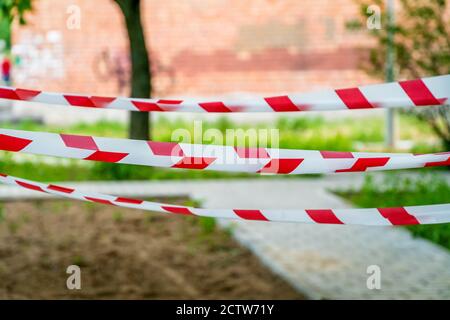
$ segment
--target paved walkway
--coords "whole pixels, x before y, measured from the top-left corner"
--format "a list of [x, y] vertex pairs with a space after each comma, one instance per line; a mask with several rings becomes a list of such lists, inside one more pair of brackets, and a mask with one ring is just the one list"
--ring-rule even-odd
[[[415, 239], [403, 228], [317, 225], [236, 221], [220, 221], [221, 225], [231, 227], [235, 238], [255, 253], [270, 268], [284, 278], [305, 295], [314, 299], [380, 299], [450, 299], [450, 254], [445, 250], [425, 240]], [[347, 175], [342, 174], [313, 179], [270, 179], [202, 181], [148, 182], [91, 183], [69, 184], [76, 185], [85, 190], [92, 190], [120, 195], [131, 196], [186, 195], [202, 201], [203, 206], [214, 208], [241, 207], [246, 208], [342, 208], [350, 205], [329, 192], [327, 188], [358, 186], [362, 181], [362, 175], [351, 174]], [[30, 197], [35, 198], [44, 196], [42, 194], [10, 187], [0, 186], [0, 199]], [[366, 287], [368, 265], [378, 265], [381, 270], [381, 290], [371, 290]]]

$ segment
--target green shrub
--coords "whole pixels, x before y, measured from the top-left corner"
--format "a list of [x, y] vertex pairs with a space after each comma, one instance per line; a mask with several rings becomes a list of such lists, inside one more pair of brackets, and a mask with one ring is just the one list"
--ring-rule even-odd
[[[360, 207], [382, 207], [403, 206], [426, 205], [445, 203], [450, 203], [450, 186], [447, 181], [436, 173], [424, 173], [417, 177], [402, 176], [397, 173], [387, 173], [381, 181], [376, 181], [372, 175], [367, 176], [361, 190], [339, 191], [337, 193], [347, 198]], [[450, 249], [450, 223], [445, 224], [409, 226], [407, 228], [416, 236], [426, 238], [447, 248]]]

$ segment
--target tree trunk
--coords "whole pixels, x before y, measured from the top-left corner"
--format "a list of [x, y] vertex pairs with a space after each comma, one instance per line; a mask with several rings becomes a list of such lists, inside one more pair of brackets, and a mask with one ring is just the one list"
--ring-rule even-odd
[[450, 140], [448, 139], [444, 139], [443, 143], [444, 143], [445, 150], [443, 150], [447, 152], [450, 151]]
[[[114, 0], [119, 6], [124, 16], [129, 39], [131, 62], [132, 71], [131, 78], [131, 97], [142, 98], [149, 98], [151, 93], [151, 82], [150, 63], [146, 46], [144, 34], [141, 19], [140, 0]], [[132, 111], [130, 113], [129, 136], [131, 139], [150, 140], [150, 113], [144, 112], [138, 112]]]

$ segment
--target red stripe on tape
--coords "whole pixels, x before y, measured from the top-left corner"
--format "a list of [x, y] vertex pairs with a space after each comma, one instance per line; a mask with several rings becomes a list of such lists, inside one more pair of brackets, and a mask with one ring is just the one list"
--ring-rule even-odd
[[399, 83], [402, 88], [416, 106], [439, 105], [443, 103], [444, 101], [439, 100], [434, 96], [421, 79], [415, 79], [417, 80], [400, 81]]
[[161, 206], [162, 209], [168, 212], [177, 214], [188, 215], [193, 215], [193, 211], [192, 213], [188, 208], [184, 207], [165, 206], [164, 206]]
[[268, 154], [266, 149], [264, 148], [250, 148], [240, 147], [236, 147], [234, 148], [237, 154], [240, 158], [269, 158], [269, 154]]
[[387, 219], [394, 225], [412, 225], [419, 224], [419, 222], [415, 217], [411, 215], [402, 207], [394, 207], [390, 208], [379, 208], [377, 209], [383, 217]]
[[291, 99], [287, 96], [278, 96], [276, 97], [272, 97], [264, 98], [265, 100], [274, 111], [279, 112], [288, 112], [293, 111], [306, 110], [307, 108], [306, 106], [300, 107], [294, 104]]
[[32, 142], [32, 140], [10, 136], [8, 135], [0, 134], [0, 149], [3, 150], [8, 151], [17, 152], [22, 150]]
[[95, 107], [95, 106], [89, 97], [76, 95], [63, 95], [70, 105], [74, 106], [85, 107]]
[[25, 188], [36, 191], [45, 192], [40, 186], [35, 185], [20, 181], [16, 180], [15, 179], [16, 183]]
[[343, 222], [339, 220], [331, 209], [311, 209], [309, 210], [305, 210], [312, 220], [318, 223], [333, 224], [343, 224]]
[[121, 197], [117, 197], [115, 200], [115, 202], [125, 203], [134, 204], [141, 204], [145, 201], [136, 199]]
[[98, 150], [98, 147], [93, 137], [88, 136], [84, 136], [65, 134], [60, 134], [61, 137], [64, 143], [67, 147], [90, 150]]
[[290, 173], [294, 170], [302, 163], [304, 159], [273, 159], [267, 163], [262, 169], [257, 172], [260, 173], [273, 173], [286, 174]]
[[14, 100], [20, 100], [20, 98], [16, 93], [14, 89], [8, 88], [0, 88], [0, 98]]
[[32, 99], [36, 96], [42, 92], [40, 91], [34, 90], [20, 89], [16, 89], [15, 91], [18, 97], [22, 100], [28, 101]]
[[321, 154], [324, 159], [329, 159], [348, 158], [354, 158], [353, 153], [351, 152], [345, 152], [327, 151], [320, 151]]
[[360, 109], [372, 108], [376, 107], [372, 105], [366, 98], [362, 93], [359, 88], [349, 88], [347, 89], [339, 89], [335, 90], [335, 91], [339, 97], [349, 109]]
[[174, 168], [195, 169], [203, 169], [207, 167], [216, 160], [216, 158], [196, 157], [185, 157], [176, 164], [171, 167]]
[[184, 155], [183, 151], [178, 143], [170, 142], [163, 142], [147, 141], [148, 144], [153, 153], [154, 154], [160, 156], [184, 156]]
[[180, 100], [171, 100], [163, 99], [159, 99], [158, 102], [160, 104], [175, 105], [180, 104], [184, 101]]
[[210, 102], [206, 103], [199, 103], [199, 106], [208, 112], [219, 112], [224, 113], [233, 112], [222, 102]]
[[356, 161], [351, 168], [345, 169], [336, 170], [336, 172], [356, 172], [365, 171], [370, 167], [376, 167], [383, 166], [388, 162], [390, 158], [388, 157], [382, 157], [378, 158], [360, 158], [356, 160]]
[[144, 112], [155, 111], [159, 112], [164, 111], [163, 109], [159, 107], [156, 103], [151, 102], [147, 102], [131, 100], [132, 104], [140, 111]]
[[111, 152], [101, 151], [97, 151], [92, 154], [84, 159], [87, 160], [97, 161], [106, 162], [110, 162], [114, 163], [119, 161], [123, 159], [124, 157], [128, 156], [128, 153]]
[[96, 198], [92, 197], [89, 197], [85, 196], [84, 198], [90, 201], [98, 203], [110, 205], [114, 205], [115, 204], [110, 201], [105, 199]]
[[450, 166], [450, 157], [448, 158], [446, 159], [448, 160], [441, 161], [431, 162], [425, 163], [424, 167], [444, 166]]
[[56, 185], [49, 184], [47, 188], [51, 190], [57, 191], [60, 192], [67, 193], [69, 194], [74, 192], [75, 190], [75, 189], [64, 187]]
[[251, 220], [268, 221], [268, 219], [264, 216], [260, 210], [242, 210], [237, 209], [233, 210], [239, 217], [247, 220]]
[[99, 108], [103, 108], [115, 100], [115, 98], [109, 97], [92, 96], [91, 99], [92, 102], [95, 107]]

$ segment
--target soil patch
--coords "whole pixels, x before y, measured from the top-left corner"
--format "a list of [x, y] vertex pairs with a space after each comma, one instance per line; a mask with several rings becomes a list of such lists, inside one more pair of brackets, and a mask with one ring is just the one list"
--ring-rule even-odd
[[[159, 214], [92, 203], [52, 200], [0, 203], [0, 299], [49, 299], [53, 298], [114, 299], [300, 299], [304, 298], [286, 283], [267, 269], [247, 250], [235, 242], [226, 230], [217, 229], [213, 219]], [[81, 267], [81, 290], [68, 290], [66, 286], [66, 267], [74, 264]], [[157, 199], [157, 201], [184, 204], [189, 201], [187, 198]]]

